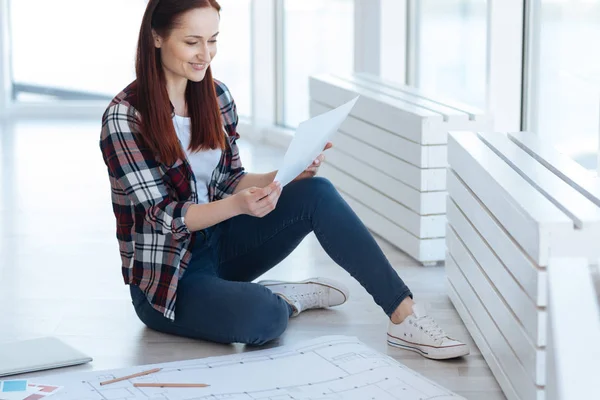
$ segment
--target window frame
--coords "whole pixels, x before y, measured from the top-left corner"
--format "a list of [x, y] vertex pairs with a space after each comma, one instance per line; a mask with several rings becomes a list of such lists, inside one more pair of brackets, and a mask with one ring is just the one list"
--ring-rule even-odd
[[[514, 132], [523, 130], [523, 106], [527, 88], [524, 84], [526, 56], [525, 51], [526, 45], [525, 0], [509, 0], [497, 1], [487, 0], [487, 50], [486, 59], [487, 79], [486, 83], [487, 103], [487, 111], [493, 115], [494, 130], [502, 132]], [[518, 22], [515, 27], [515, 20]]]
[[[487, 0], [487, 26], [486, 75], [487, 111], [494, 114], [494, 130], [503, 132], [534, 130], [535, 110], [530, 101], [539, 83], [534, 73], [539, 57], [539, 1], [513, 0], [495, 1]], [[284, 0], [252, 0], [250, 12], [251, 42], [251, 116], [241, 116], [240, 129], [248, 138], [262, 140], [283, 146], [288, 145], [293, 136], [293, 130], [283, 126], [284, 74]], [[419, 14], [419, 0], [354, 0], [354, 71], [370, 73], [379, 76], [398, 76], [397, 82], [414, 85], [418, 78]], [[16, 102], [12, 92], [9, 5], [10, 0], [0, 0], [0, 118], [97, 118], [106, 106], [106, 101]], [[597, 172], [600, 176], [600, 161]]]
[[4, 115], [10, 104], [12, 96], [10, 63], [4, 61], [9, 59], [10, 55], [8, 36], [9, 29], [8, 6], [8, 0], [0, 0], [0, 117]]
[[[524, 11], [526, 0], [509, 0], [497, 1], [487, 0], [486, 29], [486, 111], [494, 115], [494, 129], [502, 132], [517, 131], [522, 130], [522, 111], [525, 93], [524, 88], [524, 74], [525, 24]], [[418, 50], [420, 42], [419, 32], [420, 6], [419, 0], [408, 0], [407, 22], [408, 40], [406, 56], [407, 74], [407, 84], [416, 85], [419, 77], [419, 54]], [[513, 28], [507, 29], [511, 24]]]
[[[240, 124], [252, 138], [262, 139], [273, 134], [284, 134], [286, 138], [275, 138], [274, 142], [288, 143], [292, 135], [291, 130], [283, 126], [284, 72], [284, 0], [253, 0], [251, 4], [250, 16], [251, 38], [251, 116], [241, 117]], [[1, 27], [0, 32], [0, 116], [19, 118], [95, 118], [105, 110], [106, 101], [102, 100], [43, 102], [18, 102], [13, 98], [12, 87], [10, 39], [9, 0], [0, 0]], [[366, 20], [359, 13], [355, 12], [354, 24], [362, 27], [361, 35], [355, 34], [354, 43], [356, 53], [355, 64], [368, 66], [359, 70], [379, 74], [381, 39], [379, 27], [381, 2], [393, 2], [397, 0], [354, 0], [355, 11], [359, 6], [373, 18]]]
[[[521, 130], [530, 132], [539, 133], [538, 119], [539, 109], [534, 103], [539, 95], [540, 81], [539, 74], [536, 72], [540, 70], [541, 37], [542, 33], [541, 28], [542, 6], [541, 0], [531, 0], [529, 1], [524, 1], [524, 34], [523, 41], [524, 45], [523, 52], [523, 84], [522, 107], [522, 119]], [[598, 134], [599, 140], [597, 152], [597, 164], [596, 173], [600, 178], [600, 118], [598, 124]], [[598, 106], [600, 111], [600, 89], [598, 92]]]

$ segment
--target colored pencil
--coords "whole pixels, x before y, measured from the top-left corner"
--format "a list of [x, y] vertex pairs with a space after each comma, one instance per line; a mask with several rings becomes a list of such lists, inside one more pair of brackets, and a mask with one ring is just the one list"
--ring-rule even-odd
[[172, 388], [201, 388], [210, 386], [211, 385], [203, 384], [178, 383], [134, 383], [133, 387], [156, 387], [165, 388], [163, 387]]
[[121, 381], [146, 375], [154, 373], [159, 371], [163, 368], [157, 368], [149, 370], [130, 375], [106, 381], [100, 383], [100, 385], [105, 385]]

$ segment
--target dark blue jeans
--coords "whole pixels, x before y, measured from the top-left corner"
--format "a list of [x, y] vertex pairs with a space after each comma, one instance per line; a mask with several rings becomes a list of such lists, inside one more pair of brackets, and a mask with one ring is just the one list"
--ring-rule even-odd
[[278, 337], [285, 331], [292, 309], [286, 302], [263, 286], [251, 282], [279, 263], [291, 253], [309, 232], [313, 232], [328, 255], [356, 279], [372, 296], [375, 301], [389, 317], [405, 297], [413, 295], [394, 270], [370, 233], [328, 180], [317, 177], [290, 183], [284, 189], [275, 210], [262, 218], [243, 215], [232, 218], [213, 227], [195, 233], [197, 238], [191, 263], [178, 285], [175, 320], [171, 321], [152, 308], [138, 286], [131, 286], [131, 296], [137, 314], [143, 323], [152, 329], [167, 333], [222, 343], [243, 343], [260, 345]]

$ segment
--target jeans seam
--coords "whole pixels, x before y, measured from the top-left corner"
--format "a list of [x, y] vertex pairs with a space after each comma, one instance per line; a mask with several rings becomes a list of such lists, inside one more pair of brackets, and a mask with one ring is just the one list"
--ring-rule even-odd
[[[327, 247], [330, 251], [325, 250], [328, 254], [331, 250], [332, 252], [332, 247], [326, 239], [324, 234], [320, 230], [313, 226], [313, 230], [317, 236], [320, 243], [321, 241], [324, 248]], [[340, 254], [336, 252], [335, 254], [330, 254], [330, 258], [335, 259], [331, 255], [335, 255], [340, 262], [339, 264], [345, 264], [345, 258]], [[322, 198], [319, 198], [317, 202], [313, 211], [313, 217], [315, 216], [320, 205], [322, 201]]]
[[[320, 230], [313, 227], [313, 231], [318, 235], [317, 237], [320, 242], [322, 242], [323, 245], [329, 249], [329, 252], [332, 252], [332, 248], [329, 244], [325, 237], [326, 237]], [[345, 264], [345, 258], [341, 255], [338, 253], [334, 253], [336, 259], [337, 258], [340, 262], [340, 264]], [[335, 258], [330, 255], [331, 259]]]

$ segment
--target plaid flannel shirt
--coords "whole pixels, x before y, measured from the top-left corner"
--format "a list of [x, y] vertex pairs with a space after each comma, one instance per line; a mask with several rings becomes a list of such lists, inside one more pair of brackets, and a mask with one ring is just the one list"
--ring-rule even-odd
[[[140, 116], [136, 109], [137, 99], [135, 81], [113, 99], [103, 115], [100, 145], [104, 161], [107, 166], [111, 189], [113, 209], [116, 219], [116, 231], [122, 262], [122, 272], [125, 284], [138, 285], [154, 308], [161, 312], [166, 317], [174, 321], [178, 282], [190, 262], [194, 237], [186, 226], [184, 217], [188, 208], [198, 200], [196, 181], [187, 157], [170, 166], [158, 162], [152, 152], [138, 140]], [[235, 104], [228, 89], [222, 82], [214, 81], [228, 145], [212, 175], [208, 190], [209, 202], [230, 196], [245, 173], [242, 166], [236, 141], [240, 137], [236, 130], [238, 118]]]

